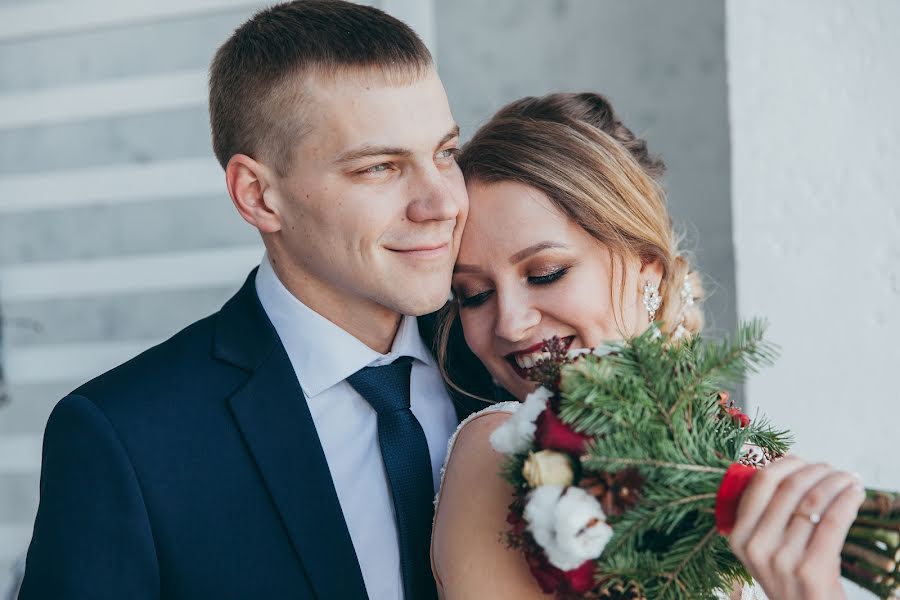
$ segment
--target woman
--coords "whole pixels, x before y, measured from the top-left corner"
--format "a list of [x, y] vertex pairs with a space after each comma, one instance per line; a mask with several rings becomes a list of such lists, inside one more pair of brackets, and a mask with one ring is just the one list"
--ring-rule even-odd
[[[453, 279], [454, 300], [442, 314], [438, 353], [450, 387], [471, 398], [492, 398], [497, 384], [519, 402], [535, 387], [526, 377], [543, 339], [558, 336], [577, 349], [638, 335], [656, 319], [675, 337], [694, 335], [702, 328], [700, 279], [678, 248], [658, 179], [664, 166], [649, 155], [645, 144], [617, 120], [607, 100], [595, 94], [555, 94], [540, 98], [524, 98], [505, 107], [478, 131], [458, 157], [470, 195], [470, 211]], [[831, 600], [845, 597], [839, 582], [839, 550], [864, 495], [854, 475], [789, 457], [765, 467], [745, 493], [729, 544], [759, 584], [753, 588], [734, 590], [733, 598], [763, 597], [759, 585], [772, 600]], [[519, 552], [507, 549], [500, 539], [512, 493], [498, 475], [503, 457], [491, 448], [488, 437], [517, 408], [517, 401], [495, 404], [466, 420], [451, 443], [435, 520], [432, 551], [433, 569], [444, 598], [544, 598]]]

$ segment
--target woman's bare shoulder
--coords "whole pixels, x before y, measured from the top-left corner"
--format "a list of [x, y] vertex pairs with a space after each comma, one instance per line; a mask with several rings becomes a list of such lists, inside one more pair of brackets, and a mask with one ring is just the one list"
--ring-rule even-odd
[[461, 427], [448, 457], [444, 479], [440, 492], [438, 520], [453, 521], [453, 531], [477, 527], [495, 516], [501, 508], [505, 509], [511, 500], [511, 492], [508, 485], [499, 477], [504, 457], [493, 449], [490, 443], [490, 435], [511, 416], [507, 413], [494, 412], [477, 415]]
[[448, 473], [452, 469], [457, 476], [464, 477], [474, 470], [486, 468], [486, 461], [499, 465], [503, 460], [503, 455], [495, 451], [490, 443], [490, 435], [511, 417], [511, 413], [505, 412], [485, 412], [473, 415], [459, 430], [447, 465]]
[[434, 531], [433, 556], [435, 573], [443, 589], [443, 597], [449, 600], [460, 598], [487, 597], [546, 598], [535, 583], [520, 552], [507, 548], [503, 535], [507, 527], [506, 518], [512, 498], [511, 488], [500, 476], [504, 456], [493, 449], [490, 443], [490, 435], [511, 416], [509, 412], [490, 412], [475, 416], [460, 429], [448, 460]]

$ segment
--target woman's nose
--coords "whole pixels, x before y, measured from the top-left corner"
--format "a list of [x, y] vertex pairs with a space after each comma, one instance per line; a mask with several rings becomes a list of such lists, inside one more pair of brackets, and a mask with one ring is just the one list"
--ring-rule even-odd
[[500, 292], [494, 292], [498, 295], [497, 299], [498, 313], [495, 325], [495, 335], [509, 342], [517, 342], [527, 338], [532, 328], [540, 322], [540, 311], [527, 301], [527, 297], [506, 295]]

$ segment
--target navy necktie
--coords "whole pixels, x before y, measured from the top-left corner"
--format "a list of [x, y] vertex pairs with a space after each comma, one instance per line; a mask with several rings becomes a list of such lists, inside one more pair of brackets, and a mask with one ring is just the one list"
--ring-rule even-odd
[[379, 442], [394, 505], [400, 550], [400, 560], [406, 600], [429, 600], [437, 597], [430, 565], [430, 539], [434, 510], [433, 506], [434, 490], [430, 457], [426, 438], [421, 425], [410, 409], [410, 381], [411, 361], [410, 357], [401, 357], [389, 365], [364, 368], [347, 378], [348, 383], [376, 410]]

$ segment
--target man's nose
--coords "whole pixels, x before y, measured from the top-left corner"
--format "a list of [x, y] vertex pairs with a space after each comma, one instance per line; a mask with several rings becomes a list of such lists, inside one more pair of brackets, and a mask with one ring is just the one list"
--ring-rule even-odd
[[408, 208], [408, 217], [415, 222], [452, 220], [457, 218], [466, 199], [466, 192], [461, 177], [457, 186], [455, 179], [446, 177], [436, 166], [420, 169], [411, 185], [411, 192], [413, 199]]

